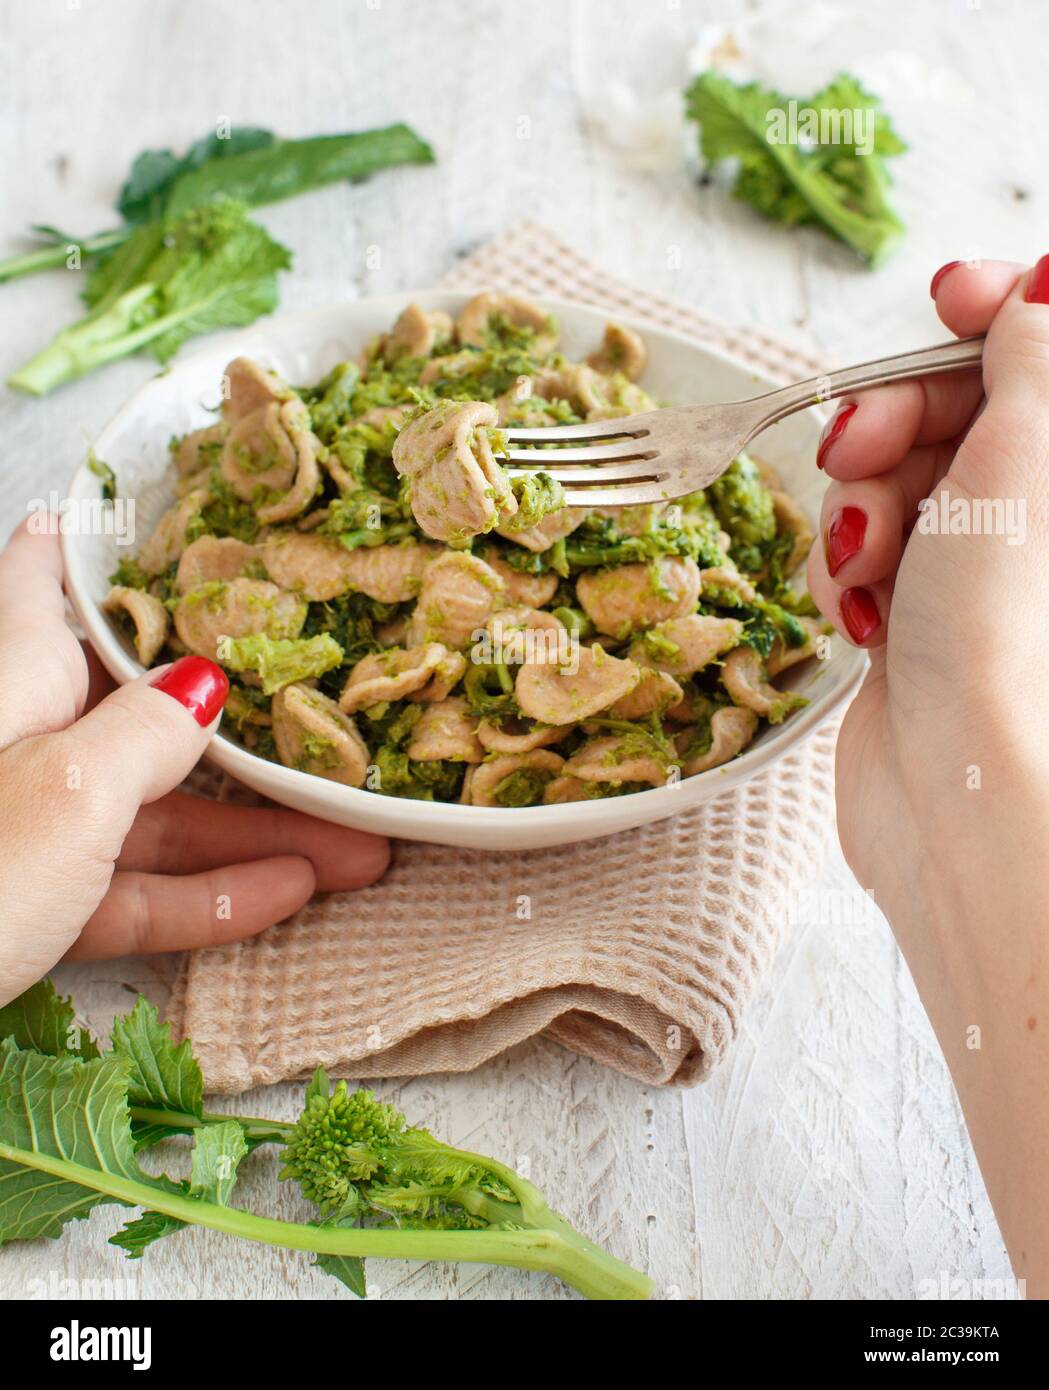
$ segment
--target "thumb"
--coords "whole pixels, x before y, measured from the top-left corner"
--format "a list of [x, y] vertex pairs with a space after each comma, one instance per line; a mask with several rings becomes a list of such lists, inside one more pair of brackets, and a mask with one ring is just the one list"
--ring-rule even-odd
[[69, 764], [79, 769], [81, 779], [105, 788], [113, 820], [127, 829], [141, 805], [155, 800], [177, 787], [199, 759], [218, 724], [230, 683], [220, 667], [199, 655], [187, 655], [168, 667], [152, 671], [114, 691], [60, 735]]
[[[108, 891], [117, 857], [142, 803], [157, 799], [178, 784], [199, 759], [217, 725], [229, 683], [219, 667], [198, 656], [187, 656], [160, 671], [154, 670], [109, 695], [87, 714], [65, 729], [21, 740], [4, 751], [0, 765], [0, 907], [5, 955], [0, 975], [12, 974], [17, 992], [42, 975], [67, 949]], [[6, 978], [0, 980], [0, 999], [13, 997]]]
[[1049, 447], [1049, 256], [1044, 257], [1014, 285], [990, 324], [983, 356], [983, 370], [987, 405], [973, 425], [951, 472], [974, 496], [1045, 498], [1048, 479], [1044, 461]]

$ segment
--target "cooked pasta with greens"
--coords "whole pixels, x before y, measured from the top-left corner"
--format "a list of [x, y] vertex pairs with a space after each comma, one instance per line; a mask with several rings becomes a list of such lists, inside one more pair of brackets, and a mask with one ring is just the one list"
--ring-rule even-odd
[[540, 308], [512, 295], [483, 293], [470, 300], [456, 319], [412, 305], [355, 361], [342, 362], [315, 385], [295, 388], [246, 358], [229, 363], [217, 421], [171, 442], [177, 499], [134, 559], [121, 562], [104, 608], [127, 632], [144, 666], [190, 651], [220, 662], [231, 679], [223, 729], [256, 754], [300, 771], [386, 795], [511, 808], [615, 796], [662, 786], [725, 764], [746, 748], [764, 722], [778, 724], [806, 701], [774, 683], [783, 671], [812, 655], [823, 626], [813, 605], [790, 582], [813, 542], [811, 526], [770, 469], [743, 455], [709, 488], [668, 504], [612, 508], [566, 507], [558, 484], [546, 474], [510, 478], [500, 463], [504, 428], [615, 418], [658, 406], [639, 383], [648, 353], [636, 332], [612, 323], [585, 362], [568, 361], [558, 350], [558, 324]]

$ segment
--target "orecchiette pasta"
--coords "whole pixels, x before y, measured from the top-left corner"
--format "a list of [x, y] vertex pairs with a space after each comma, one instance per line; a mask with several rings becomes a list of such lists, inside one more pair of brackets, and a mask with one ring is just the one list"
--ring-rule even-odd
[[305, 621], [308, 606], [303, 600], [268, 581], [238, 578], [228, 582], [214, 581], [192, 588], [180, 598], [174, 611], [175, 630], [187, 650], [214, 660], [219, 659], [219, 645], [223, 637], [244, 637], [262, 634], [274, 640], [285, 640], [297, 637]]
[[180, 556], [175, 576], [175, 587], [181, 594], [210, 581], [225, 581], [248, 576], [253, 567], [259, 564], [259, 557], [255, 546], [231, 537], [220, 538], [210, 535], [204, 535], [189, 544]]
[[165, 605], [152, 595], [142, 590], [119, 585], [113, 587], [103, 604], [103, 610], [113, 616], [125, 615], [130, 619], [134, 629], [134, 644], [139, 661], [145, 666], [151, 665], [166, 641], [169, 627], [169, 614]]
[[514, 295], [482, 293], [455, 317], [413, 304], [357, 360], [341, 363], [315, 386], [294, 388], [257, 362], [239, 357], [226, 368], [217, 419], [172, 442], [174, 502], [134, 560], [121, 562], [104, 609], [124, 628], [143, 666], [188, 649], [225, 664], [231, 680], [224, 730], [256, 754], [348, 786], [390, 795], [511, 808], [553, 805], [642, 791], [720, 767], [805, 701], [772, 683], [779, 673], [818, 654], [822, 623], [788, 581], [812, 543], [812, 527], [777, 475], [742, 456], [713, 487], [668, 505], [569, 509], [553, 481], [542, 472], [512, 481], [502, 466], [504, 424], [533, 426], [613, 417], [656, 407], [641, 384], [648, 353], [638, 332], [613, 323], [583, 362], [559, 352], [557, 326], [544, 309]]
[[285, 765], [354, 787], [363, 785], [369, 763], [368, 750], [353, 721], [342, 712], [334, 702], [320, 692], [302, 685], [293, 684], [283, 688], [273, 697], [272, 728], [278, 754]]
[[448, 542], [461, 540], [488, 531], [504, 516], [513, 516], [518, 507], [507, 476], [495, 460], [488, 431], [499, 423], [495, 408], [483, 402], [448, 403], [436, 407], [406, 425], [396, 439], [392, 458], [397, 471], [408, 480], [412, 512], [421, 530], [435, 539]]
[[394, 648], [362, 658], [355, 666], [340, 697], [339, 707], [348, 714], [381, 703], [399, 700], [423, 689], [434, 677], [440, 664], [448, 654], [443, 644], [434, 642], [405, 650]]

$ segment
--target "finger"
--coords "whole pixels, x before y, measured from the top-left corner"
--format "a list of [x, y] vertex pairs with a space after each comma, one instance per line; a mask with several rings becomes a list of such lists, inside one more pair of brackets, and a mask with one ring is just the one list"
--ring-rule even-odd
[[291, 915], [308, 901], [316, 885], [310, 861], [293, 855], [232, 865], [198, 874], [176, 877], [130, 872], [115, 873], [107, 894], [64, 959], [71, 960], [107, 959], [126, 954], [147, 954], [218, 946], [248, 937]]
[[12, 961], [24, 963], [15, 971], [23, 988], [27, 970], [36, 970], [35, 978], [65, 954], [110, 888], [115, 860], [143, 801], [155, 799], [179, 783], [199, 758], [216, 726], [229, 683], [219, 668], [199, 657], [191, 657], [146, 675], [106, 697], [99, 705], [66, 729], [21, 740], [0, 754], [5, 785], [18, 791], [16, 811], [6, 818], [0, 844], [0, 892], [10, 884], [8, 895], [0, 896], [3, 930]]
[[1001, 261], [950, 262], [939, 269], [933, 277], [931, 292], [941, 321], [959, 338], [986, 332], [998, 311], [1026, 269], [1023, 264]]
[[858, 394], [854, 400], [844, 402], [823, 431], [816, 460], [833, 479], [850, 480], [887, 473], [898, 467], [913, 448], [954, 440], [964, 430], [982, 400], [983, 386], [979, 368], [947, 375], [898, 382]]
[[1045, 256], [1013, 286], [990, 326], [984, 353], [984, 373], [988, 404], [969, 432], [951, 473], [951, 479], [977, 498], [1022, 498], [1035, 515], [1043, 515], [1049, 495], [1049, 476], [1044, 462], [1049, 451], [1049, 302], [1049, 256]]
[[315, 872], [317, 892], [354, 889], [378, 880], [389, 864], [390, 850], [388, 839], [339, 826], [290, 810], [239, 806], [175, 792], [142, 809], [126, 839], [117, 869], [181, 874], [280, 855], [294, 855], [309, 859]]
[[114, 691], [69, 728], [49, 738], [58, 741], [67, 766], [76, 770], [76, 789], [92, 793], [76, 803], [103, 823], [90, 827], [113, 861], [141, 806], [166, 794], [181, 782], [201, 756], [217, 724], [229, 685], [220, 667], [200, 656], [185, 656], [172, 665], [148, 673]]
[[87, 668], [79, 643], [66, 623], [62, 583], [62, 564], [58, 536], [31, 530], [32, 517], [17, 527], [0, 557], [0, 751], [23, 738], [64, 728], [78, 717], [88, 692]]
[[111, 693], [69, 727], [37, 739], [27, 739], [5, 753], [3, 758], [28, 758], [57, 793], [47, 795], [45, 823], [37, 827], [43, 854], [45, 842], [73, 840], [81, 858], [111, 869], [143, 803], [155, 801], [178, 785], [197, 761], [218, 724], [229, 682], [220, 668], [202, 656], [184, 656], [172, 665], [148, 672]]
[[899, 563], [909, 526], [917, 517], [919, 503], [930, 494], [946, 472], [953, 457], [953, 448], [947, 444], [915, 449], [890, 473], [849, 482], [834, 481], [824, 495], [820, 526], [823, 545], [822, 557], [829, 577], [842, 588], [868, 584], [893, 576]]
[[808, 564], [808, 580], [811, 596], [823, 615], [833, 624], [839, 633], [854, 645], [865, 648], [875, 648], [884, 644], [887, 638], [887, 628], [895, 576], [868, 584], [841, 587], [829, 575], [825, 559], [818, 547], [813, 547]]
[[[831, 476], [845, 480], [886, 472], [896, 467], [913, 447], [951, 440], [963, 432], [979, 405], [984, 391], [979, 369], [895, 383], [845, 398], [823, 432], [817, 460]], [[953, 262], [939, 269], [933, 279], [933, 297], [942, 321], [959, 337], [986, 332], [1025, 268], [1008, 262]]]

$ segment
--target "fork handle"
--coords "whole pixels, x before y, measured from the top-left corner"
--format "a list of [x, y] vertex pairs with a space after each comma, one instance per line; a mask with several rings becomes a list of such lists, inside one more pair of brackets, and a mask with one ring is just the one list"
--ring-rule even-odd
[[979, 335], [860, 364], [785, 387], [752, 399], [752, 404], [764, 408], [762, 422], [754, 434], [800, 410], [826, 400], [893, 381], [949, 372], [977, 365], [981, 362], [985, 336]]

